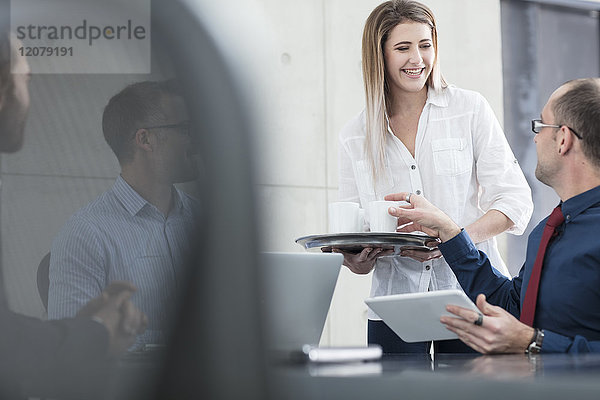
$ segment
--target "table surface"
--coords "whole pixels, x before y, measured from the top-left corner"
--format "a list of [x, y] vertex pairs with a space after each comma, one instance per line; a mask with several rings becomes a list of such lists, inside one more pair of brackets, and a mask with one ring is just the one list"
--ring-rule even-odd
[[[372, 362], [338, 363], [302, 363], [271, 359], [267, 363], [266, 385], [269, 399], [327, 399], [360, 400], [415, 399], [473, 399], [482, 400], [499, 399], [504, 400], [527, 399], [600, 399], [600, 354], [567, 355], [563, 354], [544, 354], [529, 356], [522, 354], [485, 356], [477, 354], [444, 354], [433, 357], [426, 355], [384, 355], [381, 360]], [[145, 388], [151, 392], [152, 386], [147, 384], [156, 379], [161, 357], [129, 356], [122, 360], [118, 372], [121, 378], [109, 392], [108, 398], [131, 400], [131, 396], [117, 395], [121, 393], [131, 393], [133, 389]], [[142, 393], [137, 398], [142, 399], [150, 393]]]
[[426, 355], [385, 355], [380, 361], [343, 364], [328, 364], [271, 362], [268, 374], [272, 398], [349, 399], [367, 398], [371, 399], [426, 398], [463, 399], [467, 398], [488, 399], [534, 398], [555, 399], [600, 398], [600, 355], [592, 354], [579, 355], [545, 354], [530, 356], [523, 354], [486, 356], [474, 354], [446, 354], [433, 357]]

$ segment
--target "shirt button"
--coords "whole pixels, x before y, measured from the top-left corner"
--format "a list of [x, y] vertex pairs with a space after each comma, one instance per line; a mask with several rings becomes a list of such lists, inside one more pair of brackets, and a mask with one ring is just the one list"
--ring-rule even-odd
[[416, 165], [411, 165], [411, 169], [414, 170], [417, 168]]
[[571, 218], [570, 214], [567, 214], [566, 217], [567, 220], [570, 220]]
[[421, 195], [421, 190], [416, 190], [416, 192], [414, 192], [418, 195]]
[[424, 268], [428, 271], [432, 268], [430, 267], [432, 266], [428, 265]]

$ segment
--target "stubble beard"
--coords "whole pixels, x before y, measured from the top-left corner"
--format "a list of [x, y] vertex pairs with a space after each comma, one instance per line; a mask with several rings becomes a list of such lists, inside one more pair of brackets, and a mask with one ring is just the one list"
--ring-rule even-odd
[[535, 177], [542, 183], [550, 187], [554, 187], [552, 185], [552, 181], [551, 177], [554, 175], [555, 171], [549, 171], [549, 169], [550, 168], [541, 166], [539, 161], [538, 161], [535, 172]]

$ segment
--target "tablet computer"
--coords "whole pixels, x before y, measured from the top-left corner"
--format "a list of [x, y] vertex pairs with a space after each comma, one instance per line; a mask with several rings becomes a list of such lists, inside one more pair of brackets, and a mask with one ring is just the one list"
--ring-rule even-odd
[[440, 317], [444, 315], [453, 315], [446, 311], [446, 305], [451, 304], [474, 310], [479, 311], [475, 304], [460, 290], [441, 290], [433, 291], [374, 297], [365, 299], [365, 303], [402, 339], [407, 342], [415, 342], [437, 340], [457, 339], [457, 335], [447, 329], [440, 321]]

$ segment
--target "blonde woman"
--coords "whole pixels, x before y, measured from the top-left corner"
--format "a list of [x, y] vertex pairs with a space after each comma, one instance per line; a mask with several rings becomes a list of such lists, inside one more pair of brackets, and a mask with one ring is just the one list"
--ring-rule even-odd
[[[415, 1], [396, 0], [383, 3], [373, 10], [366, 22], [363, 33], [362, 60], [366, 102], [366, 109], [347, 123], [340, 133], [340, 162], [339, 193], [340, 201], [358, 201], [364, 209], [370, 201], [382, 200], [386, 195], [399, 192], [410, 192], [422, 195], [462, 225], [480, 249], [487, 253], [500, 274], [509, 275], [499, 254], [494, 237], [503, 232], [522, 234], [530, 218], [533, 208], [530, 189], [498, 123], [488, 103], [480, 94], [447, 85], [441, 75], [437, 54], [437, 32], [435, 18], [426, 6]], [[379, 248], [367, 248], [358, 254], [344, 253], [345, 265], [355, 273], [365, 274], [374, 269], [371, 296], [460, 288], [455, 276], [437, 250], [429, 252], [407, 251], [395, 256]], [[369, 309], [368, 342], [381, 344], [387, 353], [410, 352], [429, 352], [430, 343], [405, 343], [389, 328]], [[465, 352], [467, 347], [457, 340], [435, 343], [438, 352]]]

